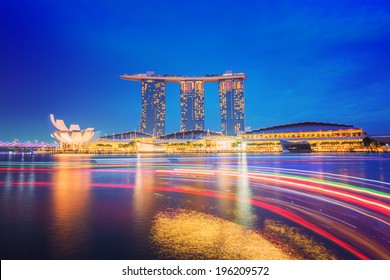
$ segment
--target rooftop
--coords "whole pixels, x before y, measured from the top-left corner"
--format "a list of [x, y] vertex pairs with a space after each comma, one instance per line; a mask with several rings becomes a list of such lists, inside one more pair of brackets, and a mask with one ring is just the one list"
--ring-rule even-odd
[[221, 132], [217, 132], [206, 130], [188, 130], [190, 131], [175, 132], [165, 135], [159, 136], [158, 139], [200, 139], [204, 137], [211, 136], [220, 136], [222, 135]]
[[126, 132], [116, 133], [112, 134], [108, 134], [101, 137], [99, 138], [102, 139], [107, 139], [105, 140], [112, 139], [126, 139], [145, 138], [149, 138], [154, 137], [150, 134], [137, 131], [128, 131]]
[[320, 122], [300, 122], [296, 123], [275, 126], [257, 129], [244, 133], [246, 134], [269, 133], [292, 132], [299, 132], [318, 131], [322, 130], [323, 131], [353, 129], [357, 129], [353, 125], [345, 124], [339, 124]]
[[246, 73], [234, 73], [227, 70], [225, 74], [209, 74], [198, 76], [175, 75], [163, 74], [156, 74], [153, 72], [148, 72], [145, 74], [125, 74], [120, 76], [121, 79], [128, 80], [136, 81], [149, 80], [158, 80], [168, 82], [194, 81], [213, 82], [217, 82], [221, 80], [240, 79], [246, 79]]

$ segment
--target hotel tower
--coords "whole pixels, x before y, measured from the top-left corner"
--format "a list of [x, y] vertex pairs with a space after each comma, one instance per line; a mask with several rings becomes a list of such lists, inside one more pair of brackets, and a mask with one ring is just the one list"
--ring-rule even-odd
[[165, 100], [166, 92], [165, 88], [166, 86], [164, 81], [154, 80], [142, 80], [141, 84], [142, 86], [142, 108], [140, 126], [140, 132], [145, 133], [151, 134], [157, 136], [164, 135], [165, 133], [166, 104]]
[[224, 74], [218, 74], [199, 76], [186, 76], [158, 75], [153, 72], [148, 72], [145, 74], [124, 75], [120, 76], [122, 79], [136, 81], [140, 81], [142, 88], [142, 109], [140, 127], [141, 132], [151, 134], [155, 136], [160, 136], [165, 134], [166, 104], [165, 105], [166, 89], [166, 82], [175, 82], [180, 84], [180, 104], [181, 108], [180, 129], [183, 132], [193, 130], [204, 130], [205, 113], [204, 108], [205, 104], [204, 99], [204, 82], [218, 82], [219, 88], [219, 102], [221, 122], [221, 130], [224, 135], [234, 136], [244, 132], [245, 128], [244, 101], [244, 81], [247, 76], [243, 73], [234, 73], [228, 71]]
[[181, 116], [180, 131], [199, 130], [204, 130], [204, 85], [203, 81], [180, 81], [180, 96], [181, 112]]
[[219, 81], [219, 91], [220, 109], [221, 123], [222, 133], [225, 135], [237, 135], [243, 133], [245, 130], [244, 107], [244, 88], [243, 79], [233, 79], [229, 80], [223, 80]]

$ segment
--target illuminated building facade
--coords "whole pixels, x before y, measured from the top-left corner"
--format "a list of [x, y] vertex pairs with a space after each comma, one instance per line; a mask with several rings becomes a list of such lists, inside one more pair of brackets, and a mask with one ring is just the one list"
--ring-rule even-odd
[[181, 116], [180, 131], [203, 130], [204, 128], [204, 85], [203, 81], [180, 81], [180, 96], [181, 112]]
[[153, 80], [142, 80], [142, 107], [140, 128], [140, 132], [150, 134], [156, 136], [164, 135], [165, 133], [166, 105], [166, 100], [165, 102], [166, 92], [166, 88], [165, 81]]
[[244, 86], [243, 79], [230, 79], [228, 80], [223, 80], [219, 81], [219, 90], [220, 110], [221, 122], [222, 134], [231, 136], [240, 134], [245, 131], [244, 103]]
[[[371, 150], [365, 147], [363, 139], [366, 135], [361, 128], [357, 128], [352, 125], [317, 122], [301, 122], [258, 129], [246, 132], [238, 136], [227, 136], [219, 132], [203, 130], [180, 131], [156, 137], [152, 137], [152, 135], [135, 132], [126, 132], [105, 136], [100, 138], [100, 142], [94, 142], [94, 148], [116, 150], [118, 152], [140, 152], [144, 151], [153, 152], [180, 153], [240, 152], [253, 153], [277, 153], [286, 152], [282, 145], [290, 152], [366, 152]], [[390, 151], [389, 146], [383, 146], [380, 151]], [[290, 148], [285, 145], [291, 145]]]
[[62, 148], [68, 148], [73, 149], [80, 148], [84, 146], [89, 143], [96, 141], [100, 136], [100, 132], [93, 129], [95, 128], [80, 129], [80, 126], [77, 124], [71, 124], [68, 128], [64, 121], [59, 119], [55, 119], [54, 115], [50, 113], [49, 118], [49, 124], [51, 132], [51, 136], [59, 141]]
[[313, 151], [318, 152], [337, 152], [358, 151], [363, 148], [363, 142], [364, 134], [361, 128], [357, 128], [352, 125], [317, 122], [303, 122], [299, 123], [296, 123], [263, 128], [247, 132], [241, 135], [243, 143], [247, 152], [262, 152], [266, 153], [273, 152], [279, 152], [283, 151], [279, 140], [285, 140], [293, 142], [306, 141], [309, 143]]
[[142, 111], [140, 132], [147, 133], [157, 136], [165, 134], [165, 82], [175, 82], [180, 84], [181, 121], [180, 126], [180, 131], [203, 130], [205, 121], [204, 106], [204, 82], [219, 82], [219, 88], [220, 107], [221, 123], [221, 130], [224, 135], [235, 136], [245, 131], [244, 101], [244, 81], [247, 76], [243, 73], [235, 73], [227, 70], [225, 74], [216, 74], [200, 76], [157, 75], [152, 72], [148, 72], [144, 74], [123, 75], [119, 77], [125, 80], [138, 81], [142, 81]]

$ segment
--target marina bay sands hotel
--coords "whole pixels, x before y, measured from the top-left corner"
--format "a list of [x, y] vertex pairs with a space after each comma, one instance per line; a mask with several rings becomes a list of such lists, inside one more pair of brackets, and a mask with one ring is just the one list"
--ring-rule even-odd
[[204, 107], [204, 82], [218, 82], [219, 88], [219, 103], [221, 123], [221, 130], [224, 135], [237, 135], [245, 130], [244, 103], [244, 81], [247, 76], [243, 73], [233, 73], [227, 70], [225, 74], [197, 76], [158, 75], [153, 72], [148, 72], [145, 74], [123, 75], [119, 77], [125, 80], [140, 81], [142, 88], [142, 108], [140, 128], [140, 132], [147, 133], [157, 136], [165, 135], [166, 105], [166, 82], [175, 82], [180, 84], [180, 93], [181, 115], [180, 131], [183, 132], [193, 130], [204, 130], [204, 122], [205, 118]]

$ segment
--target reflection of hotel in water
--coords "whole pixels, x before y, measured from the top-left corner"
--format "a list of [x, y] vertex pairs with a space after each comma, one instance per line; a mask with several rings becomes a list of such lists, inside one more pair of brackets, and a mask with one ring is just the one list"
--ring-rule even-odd
[[244, 81], [247, 76], [243, 73], [233, 73], [228, 70], [225, 74], [217, 75], [193, 76], [183, 76], [157, 75], [152, 72], [146, 74], [122, 75], [121, 78], [126, 80], [141, 81], [142, 87], [142, 108], [140, 128], [140, 132], [160, 136], [165, 134], [166, 102], [165, 104], [166, 90], [166, 82], [176, 82], [180, 84], [180, 93], [181, 115], [180, 131], [183, 132], [194, 130], [204, 130], [205, 113], [204, 112], [204, 82], [219, 82], [219, 91], [221, 126], [223, 135], [237, 135], [245, 131], [244, 101]]

